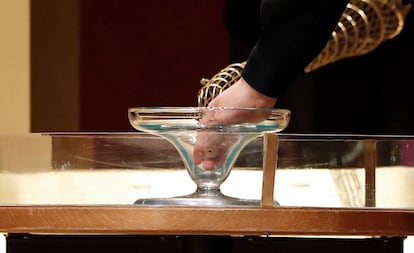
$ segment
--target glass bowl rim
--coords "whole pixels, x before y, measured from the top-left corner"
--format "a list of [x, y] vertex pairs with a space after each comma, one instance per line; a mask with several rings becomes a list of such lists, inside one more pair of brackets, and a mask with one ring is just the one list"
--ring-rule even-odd
[[254, 107], [201, 107], [191, 106], [193, 107], [176, 106], [178, 107], [170, 106], [156, 106], [152, 107], [145, 106], [141, 107], [132, 107], [127, 110], [130, 112], [136, 112], [138, 111], [143, 112], [147, 112], [165, 110], [167, 113], [169, 109], [170, 111], [185, 112], [198, 112], [201, 110], [215, 111], [236, 110], [254, 111], [273, 112], [283, 112], [287, 114], [288, 114], [292, 113], [288, 109], [276, 108]]

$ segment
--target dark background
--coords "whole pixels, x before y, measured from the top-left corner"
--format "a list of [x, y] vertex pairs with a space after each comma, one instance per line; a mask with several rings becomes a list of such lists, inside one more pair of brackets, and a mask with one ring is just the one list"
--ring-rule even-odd
[[201, 86], [199, 82], [202, 77], [210, 77], [228, 63], [227, 50], [228, 45], [222, 16], [224, 4], [222, 0], [182, 0], [178, 1], [162, 0], [143, 1], [129, 0], [90, 0], [86, 1], [72, 0], [35, 0], [31, 6], [31, 46], [32, 132], [55, 131], [132, 131], [127, 118], [127, 108], [138, 106], [197, 106], [197, 93]]
[[[86, 1], [72, 0], [36, 0], [31, 3], [31, 100], [32, 132], [59, 131], [133, 131], [127, 119], [127, 108], [138, 106], [195, 106], [201, 78], [210, 77], [228, 64], [246, 57], [246, 45], [228, 35], [224, 21], [224, 2], [220, 0], [188, 0], [174, 1], [160, 0], [146, 1], [124, 0], [90, 0]], [[374, 133], [414, 133], [412, 93], [414, 62], [414, 32], [413, 15], [411, 11], [402, 33], [396, 38], [383, 44], [373, 52], [366, 55], [337, 62], [313, 72], [299, 79], [284, 96], [280, 97], [277, 106], [292, 110], [292, 120], [285, 132]]]

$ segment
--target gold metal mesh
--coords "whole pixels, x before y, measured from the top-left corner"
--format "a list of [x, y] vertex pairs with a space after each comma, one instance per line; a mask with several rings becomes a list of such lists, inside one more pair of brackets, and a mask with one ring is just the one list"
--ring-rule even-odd
[[245, 66], [246, 62], [241, 63], [236, 63], [229, 65], [216, 74], [211, 79], [207, 79], [203, 78], [200, 82], [202, 86], [198, 93], [198, 106], [207, 106], [210, 101], [236, 82], [241, 76], [241, 74]]
[[[383, 42], [393, 38], [399, 34], [403, 28], [405, 19], [412, 5], [404, 6], [400, 0], [350, 0], [344, 12], [325, 47], [315, 59], [305, 68], [305, 72], [310, 72], [331, 63], [341, 59], [362, 55], [370, 52], [377, 48]], [[240, 77], [246, 62], [230, 64], [210, 79], [203, 78], [200, 82], [203, 85], [198, 94], [198, 106], [207, 106], [211, 100], [236, 82]]]

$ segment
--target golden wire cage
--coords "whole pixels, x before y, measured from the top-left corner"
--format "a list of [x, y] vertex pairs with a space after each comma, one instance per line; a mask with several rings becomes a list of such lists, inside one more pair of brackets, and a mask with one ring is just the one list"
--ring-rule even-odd
[[[412, 5], [406, 5], [402, 4], [401, 0], [352, 0], [347, 4], [346, 8], [326, 45], [318, 55], [303, 71], [310, 72], [333, 62], [346, 58], [362, 55], [370, 52], [377, 48], [383, 42], [393, 38], [399, 34], [403, 28], [405, 19]], [[203, 78], [200, 82], [202, 86], [198, 93], [198, 106], [207, 106], [210, 101], [236, 82], [240, 78], [246, 62], [242, 62], [229, 65], [220, 71], [210, 79]]]

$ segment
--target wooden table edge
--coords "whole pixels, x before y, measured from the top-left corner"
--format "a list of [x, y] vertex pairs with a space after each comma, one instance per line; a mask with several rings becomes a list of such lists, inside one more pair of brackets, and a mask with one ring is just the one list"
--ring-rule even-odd
[[76, 234], [122, 234], [157, 235], [181, 235], [185, 234], [222, 235], [311, 235], [400, 236], [414, 235], [414, 210], [375, 209], [322, 208], [300, 207], [250, 208], [216, 208], [194, 207], [155, 207], [121, 206], [0, 206], [0, 232], [7, 233], [53, 233]]

